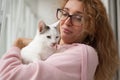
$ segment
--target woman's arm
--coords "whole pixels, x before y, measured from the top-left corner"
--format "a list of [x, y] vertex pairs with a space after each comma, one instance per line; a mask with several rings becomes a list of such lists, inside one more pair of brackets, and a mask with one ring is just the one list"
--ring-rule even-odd
[[16, 47], [12, 47], [2, 58], [0, 61], [0, 80], [73, 80], [72, 76], [71, 76], [58, 68], [56, 68], [56, 67], [52, 65], [47, 63], [48, 62], [40, 61], [35, 63], [31, 63], [27, 65], [22, 64], [21, 59], [20, 53], [20, 49]]

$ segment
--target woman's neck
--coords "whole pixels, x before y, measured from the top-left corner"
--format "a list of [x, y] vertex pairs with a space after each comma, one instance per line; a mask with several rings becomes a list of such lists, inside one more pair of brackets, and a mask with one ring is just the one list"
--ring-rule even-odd
[[61, 39], [59, 43], [59, 45], [65, 45], [68, 44], [66, 45], [71, 44], [73, 43], [68, 43], [64, 41]]
[[61, 39], [59, 43], [59, 45], [64, 45], [65, 44], [63, 40]]

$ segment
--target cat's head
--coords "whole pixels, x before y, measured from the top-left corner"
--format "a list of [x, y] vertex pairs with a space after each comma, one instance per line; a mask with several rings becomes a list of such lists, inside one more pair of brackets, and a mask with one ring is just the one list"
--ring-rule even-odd
[[[38, 26], [38, 33], [37, 34], [38, 34], [39, 38], [41, 38], [42, 41], [43, 43], [43, 45], [46, 45], [50, 47], [55, 47], [57, 43], [57, 45], [60, 38], [60, 35], [58, 30], [57, 27], [55, 27], [55, 25], [54, 26], [52, 25], [47, 26], [43, 21], [40, 21]], [[56, 26], [57, 26], [57, 25]]]

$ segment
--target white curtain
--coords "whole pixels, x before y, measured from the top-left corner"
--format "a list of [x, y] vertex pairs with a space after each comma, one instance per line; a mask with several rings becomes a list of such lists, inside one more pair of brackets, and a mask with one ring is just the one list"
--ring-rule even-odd
[[5, 44], [6, 38], [6, 31], [5, 33], [6, 29], [5, 31], [6, 26], [5, 25], [6, 19], [5, 14], [6, 16], [6, 2], [7, 4], [6, 0], [2, 1], [4, 0], [0, 0], [0, 6], [1, 4], [0, 8], [1, 6], [0, 10], [1, 14], [0, 15], [0, 22], [1, 26], [0, 24], [1, 29], [0, 36], [0, 55], [2, 55], [2, 53], [6, 48], [6, 42]]
[[7, 49], [11, 47], [13, 43], [16, 38], [21, 37], [33, 38], [34, 35], [36, 31], [37, 25], [37, 19], [29, 7], [25, 2], [24, 0], [2, 0], [2, 4], [3, 10], [2, 8], [3, 13], [2, 18], [1, 30], [0, 43], [0, 55], [4, 54]]
[[[119, 48], [119, 58], [120, 56], [120, 0], [117, 0], [117, 27], [118, 39], [118, 43], [119, 45], [118, 44]], [[118, 74], [117, 78], [118, 76], [118, 80], [120, 80], [120, 67], [118, 73]]]
[[1, 33], [1, 29], [2, 17], [2, 9], [1, 11], [2, 5], [2, 0], [0, 0], [0, 35]]

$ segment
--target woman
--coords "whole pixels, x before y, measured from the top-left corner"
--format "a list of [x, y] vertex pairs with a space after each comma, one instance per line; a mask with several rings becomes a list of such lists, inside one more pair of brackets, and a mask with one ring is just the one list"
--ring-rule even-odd
[[15, 43], [13, 48], [8, 51], [8, 54], [4, 55], [0, 61], [0, 66], [1, 64], [0, 71], [0, 79], [3, 80], [112, 80], [113, 77], [118, 67], [118, 55], [117, 48], [113, 35], [111, 27], [108, 21], [107, 15], [104, 7], [100, 0], [65, 0], [64, 4], [65, 4], [62, 8], [57, 10], [57, 17], [60, 21], [60, 25], [59, 27], [61, 38], [58, 47], [58, 49], [66, 49], [65, 51], [54, 54], [44, 61], [34, 62], [36, 63], [31, 63], [27, 65], [22, 64], [20, 53], [20, 49], [27, 45], [31, 40], [23, 39], [18, 39]]

